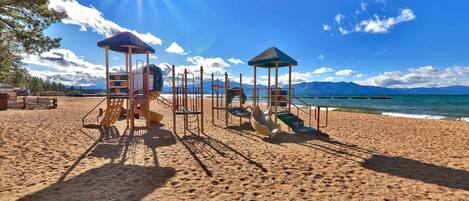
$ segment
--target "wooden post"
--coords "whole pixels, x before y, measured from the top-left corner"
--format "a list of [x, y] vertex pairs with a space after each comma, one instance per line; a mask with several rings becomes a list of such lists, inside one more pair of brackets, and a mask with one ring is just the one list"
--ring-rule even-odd
[[188, 96], [187, 91], [188, 87], [187, 80], [187, 76], [188, 72], [187, 69], [184, 69], [183, 84], [183, 102], [184, 108], [187, 112], [188, 108], [188, 101], [187, 94]]
[[[129, 83], [130, 85], [130, 80], [128, 64], [129, 60], [128, 57], [128, 53], [125, 53], [125, 67], [126, 73], [128, 77], [127, 78], [127, 86], [130, 92]], [[126, 106], [127, 112], [126, 110], [127, 115], [126, 118], [126, 127], [129, 128], [130, 122], [129, 123], [130, 115], [130, 103], [128, 98], [126, 101]]]
[[279, 62], [276, 62], [275, 67], [275, 123], [277, 126], [277, 119], [278, 103], [278, 91], [279, 93], [278, 88], [278, 70]]
[[204, 100], [203, 80], [203, 68], [204, 67], [200, 66], [200, 94], [201, 98], [200, 102], [201, 118], [201, 130], [203, 134], [204, 132], [204, 102], [203, 104]]
[[254, 79], [253, 94], [253, 107], [257, 106], [256, 100], [257, 96], [256, 98], [257, 94], [255, 93], [257, 93], [257, 89], [255, 88], [257, 88], [256, 84], [257, 86], [256, 73], [256, 67], [258, 66], [254, 65]]
[[[147, 51], [146, 54], [146, 68], [147, 70], [145, 74], [144, 84], [143, 89], [144, 87], [144, 96], [146, 100], [146, 124], [148, 129], [149, 129], [150, 123], [150, 102], [149, 85], [149, 73], [150, 69], [149, 62], [149, 51]], [[153, 79], [155, 79], [154, 77]]]
[[[291, 114], [291, 88], [292, 82], [291, 84], [292, 76], [292, 66], [290, 63], [289, 68], [289, 76], [288, 91], [288, 110]], [[290, 127], [288, 127], [289, 132], [290, 131]]]
[[[106, 106], [109, 110], [110, 102], [109, 95], [110, 97], [109, 90], [109, 47], [107, 46], [103, 48], [105, 48], [105, 57], [106, 73], [106, 84], [105, 82], [106, 88], [106, 104], [107, 104]], [[105, 126], [110, 126], [106, 124]]]
[[219, 112], [220, 104], [221, 104], [219, 100], [219, 78], [217, 78], [216, 85], [216, 104], [217, 110], [216, 108], [217, 114], [217, 119], [219, 119]]
[[130, 79], [129, 88], [130, 97], [129, 95], [130, 105], [130, 116], [131, 132], [133, 133], [135, 125], [134, 113], [133, 92], [133, 79], [132, 60], [132, 48], [130, 45], [128, 48], [129, 66], [129, 71]]
[[267, 85], [268, 89], [267, 88], [268, 92], [268, 108], [272, 107], [271, 106], [271, 100], [272, 102], [271, 97], [271, 68], [268, 66], [267, 65], [268, 71], [268, 87]]
[[228, 126], [228, 117], [229, 113], [228, 112], [228, 97], [229, 93], [228, 91], [229, 87], [229, 83], [228, 76], [227, 72], [225, 72], [225, 101], [225, 108], [224, 106], [225, 112], [225, 126]]
[[214, 75], [212, 72], [211, 77], [211, 102], [212, 110], [211, 108], [212, 125], [214, 125]]
[[178, 102], [177, 104], [176, 100], [176, 95], [175, 78], [176, 80], [175, 73], [175, 65], [172, 65], [172, 89], [173, 107], [172, 111], [173, 115], [173, 133], [176, 134], [176, 112]]
[[[240, 73], [240, 81], [239, 86], [240, 84], [239, 88], [240, 92], [240, 99], [239, 97], [240, 103], [239, 102], [240, 106], [241, 110], [243, 107], [243, 94], [242, 79], [242, 73]], [[239, 117], [240, 123], [240, 127], [242, 124], [242, 117]]]
[[[188, 112], [189, 111], [188, 108], [187, 89], [188, 89], [187, 80], [187, 73], [188, 75], [187, 69], [184, 69], [183, 82], [183, 98], [184, 112]], [[184, 136], [186, 136], [187, 126], [188, 128], [188, 122], [187, 115], [184, 115]]]

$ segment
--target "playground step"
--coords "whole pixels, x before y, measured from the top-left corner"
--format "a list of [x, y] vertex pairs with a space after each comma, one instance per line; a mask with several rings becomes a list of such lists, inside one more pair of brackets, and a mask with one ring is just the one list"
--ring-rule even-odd
[[118, 88], [122, 88], [120, 89], [124, 88], [128, 88], [128, 86], [110, 86], [111, 89]]
[[306, 127], [303, 120], [295, 115], [287, 111], [283, 110], [277, 112], [277, 117], [295, 132], [314, 132], [317, 130], [315, 129], [310, 127]]

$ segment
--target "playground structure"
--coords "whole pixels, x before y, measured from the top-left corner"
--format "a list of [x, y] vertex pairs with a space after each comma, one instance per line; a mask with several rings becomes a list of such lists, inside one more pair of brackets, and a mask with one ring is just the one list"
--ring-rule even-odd
[[[212, 72], [211, 79], [211, 89], [212, 87], [211, 96], [211, 104], [212, 124], [215, 125], [215, 119], [220, 119], [220, 111], [223, 111], [224, 116], [225, 126], [228, 126], [229, 117], [233, 115], [234, 116], [239, 117], [240, 124], [241, 126], [244, 118], [251, 119], [252, 106], [245, 106], [247, 98], [246, 94], [245, 94], [242, 82], [242, 75], [240, 72], [239, 83], [239, 87], [230, 87], [230, 81], [228, 78], [228, 73], [225, 72], [224, 77], [224, 85], [221, 85], [219, 79], [214, 80], [214, 75]], [[233, 99], [237, 97], [239, 98], [239, 106], [234, 106]], [[215, 115], [215, 110], [216, 112], [216, 118]]]
[[[199, 76], [200, 84], [197, 88], [196, 77], [194, 73], [190, 72], [186, 69], [181, 73], [176, 74], [176, 70], [173, 64], [172, 69], [172, 97], [173, 126], [173, 132], [176, 133], [177, 125], [177, 116], [183, 116], [184, 136], [186, 136], [187, 132], [194, 134], [193, 130], [197, 130], [197, 136], [204, 132], [203, 97], [204, 93], [203, 86], [203, 67], [201, 66], [199, 71], [200, 75]], [[195, 128], [189, 126], [194, 123], [196, 124]], [[164, 103], [164, 99], [160, 102]]]
[[[254, 82], [252, 99], [252, 106], [245, 105], [248, 98], [245, 93], [245, 88], [243, 88], [242, 75], [240, 73], [239, 82], [239, 87], [230, 87], [230, 81], [226, 72], [224, 75], [224, 85], [220, 84], [220, 79], [215, 80], [213, 73], [211, 82], [212, 92], [211, 100], [212, 108], [211, 112], [212, 116], [212, 124], [215, 125], [215, 120], [220, 119], [220, 111], [223, 111], [225, 126], [228, 126], [230, 117], [233, 116], [239, 117], [241, 126], [243, 118], [247, 118], [251, 123], [252, 127], [256, 130], [258, 134], [273, 137], [282, 130], [278, 121], [278, 119], [295, 132], [313, 132], [320, 133], [320, 128], [327, 127], [328, 115], [328, 110], [327, 106], [316, 106], [314, 108], [299, 97], [295, 96], [295, 93], [291, 86], [292, 73], [292, 66], [296, 66], [297, 62], [277, 48], [271, 47], [249, 61], [249, 65], [254, 66]], [[278, 78], [278, 67], [289, 67], [289, 76], [288, 86], [285, 90], [279, 87]], [[257, 68], [268, 68], [267, 84], [267, 88], [257, 88]], [[262, 111], [259, 103], [259, 99], [266, 99], [267, 111]], [[321, 125], [321, 108], [325, 108], [325, 125]], [[275, 76], [274, 74], [275, 83], [273, 88], [271, 84], [271, 69], [275, 68]], [[233, 100], [237, 96], [239, 99], [239, 106], [233, 106]], [[299, 115], [307, 116], [308, 120], [306, 123]], [[316, 122], [316, 128], [311, 127], [313, 118]], [[300, 103], [302, 106], [296, 105], [295, 101]], [[259, 96], [265, 91], [265, 96]]]
[[[162, 71], [154, 65], [149, 64], [149, 55], [156, 51], [130, 32], [122, 32], [104, 40], [97, 43], [98, 47], [105, 48], [106, 78], [106, 97], [101, 101], [87, 114], [82, 118], [83, 126], [89, 128], [108, 127], [115, 123], [121, 116], [125, 116], [126, 120], [126, 128], [130, 128], [131, 133], [135, 130], [135, 119], [142, 117], [146, 120], [146, 129], [152, 123], [158, 123], [164, 117], [160, 114], [150, 110], [150, 102], [159, 96], [163, 85]], [[109, 50], [125, 54], [125, 72], [117, 72], [113, 73], [109, 72]], [[98, 116], [96, 118], [98, 124], [85, 124], [85, 118], [91, 114], [94, 110], [100, 106], [104, 102], [106, 102], [106, 110], [100, 108]], [[136, 69], [132, 68], [132, 54], [146, 54], [146, 64], [141, 60], [136, 60]], [[126, 106], [124, 109], [124, 102]]]
[[[174, 64], [171, 69], [172, 87], [172, 101], [160, 96], [164, 83], [162, 70], [158, 67], [149, 63], [149, 55], [156, 51], [130, 32], [123, 32], [99, 42], [98, 46], [105, 49], [106, 72], [106, 97], [101, 101], [87, 114], [82, 119], [84, 127], [93, 128], [108, 127], [115, 123], [123, 116], [126, 120], [126, 127], [132, 132], [136, 129], [135, 120], [143, 117], [147, 130], [152, 123], [159, 123], [163, 118], [162, 114], [150, 110], [150, 104], [153, 100], [167, 108], [172, 108], [173, 118], [173, 133], [177, 132], [177, 116], [183, 116], [184, 137], [189, 132], [194, 135], [196, 130], [198, 136], [204, 132], [204, 109], [203, 66], [198, 70], [191, 72], [186, 69], [182, 72], [177, 73]], [[243, 87], [241, 73], [239, 79], [239, 87], [230, 87], [230, 81], [226, 72], [225, 75], [224, 86], [220, 85], [220, 80], [216, 79], [216, 84], [212, 73], [212, 124], [214, 124], [215, 116], [219, 120], [219, 112], [224, 111], [225, 126], [228, 126], [229, 116], [238, 116], [242, 126], [243, 118], [247, 118], [258, 134], [274, 137], [280, 130], [279, 119], [295, 132], [320, 132], [320, 128], [327, 126], [328, 110], [326, 106], [326, 124], [321, 126], [321, 106], [314, 107], [314, 118], [317, 123], [315, 128], [311, 127], [313, 107], [294, 95], [294, 91], [291, 87], [291, 74], [292, 66], [298, 65], [296, 61], [275, 47], [271, 47], [250, 60], [248, 64], [254, 67], [254, 82], [252, 98], [252, 106], [245, 105], [248, 98]], [[125, 54], [125, 71], [109, 73], [109, 49], [118, 52]], [[278, 68], [289, 66], [289, 74], [288, 89], [279, 89], [278, 76]], [[267, 88], [257, 88], [257, 82], [256, 75], [258, 67], [268, 69], [268, 81]], [[99, 113], [96, 118], [96, 124], [85, 124], [85, 119], [104, 102], [106, 102], [106, 109], [99, 108]], [[136, 60], [135, 70], [132, 65], [132, 54], [146, 54], [146, 63], [142, 60]], [[262, 111], [258, 101], [267, 98], [267, 111]], [[275, 84], [273, 89], [271, 83], [271, 68], [275, 68]], [[300, 117], [300, 113], [308, 118], [308, 125]], [[239, 100], [237, 107], [233, 101], [237, 96]], [[262, 90], [266, 91], [266, 97], [260, 96]], [[296, 105], [293, 100], [300, 102], [302, 106]], [[195, 73], [201, 73], [197, 77]]]
[[[266, 135], [273, 137], [280, 131], [280, 127], [278, 123], [279, 119], [295, 132], [313, 132], [320, 133], [320, 128], [327, 126], [328, 108], [324, 107], [326, 111], [326, 124], [322, 126], [321, 123], [321, 106], [316, 106], [314, 109], [314, 117], [317, 123], [315, 128], [311, 127], [312, 115], [312, 106], [308, 104], [299, 97], [296, 97], [292, 88], [292, 66], [297, 66], [297, 61], [275, 47], [272, 47], [267, 49], [249, 61], [248, 65], [253, 66], [254, 72], [253, 101], [253, 108], [251, 123], [254, 129], [260, 134]], [[268, 68], [267, 85], [267, 112], [260, 111], [259, 103], [259, 98], [264, 98], [259, 95], [263, 89], [257, 88], [257, 68]], [[278, 71], [280, 67], [288, 67], [289, 71], [288, 75], [288, 85], [287, 89], [280, 89], [278, 81]], [[271, 71], [272, 67], [275, 71], [275, 80], [273, 90], [271, 87]], [[308, 123], [306, 127], [304, 120], [300, 118], [300, 111], [303, 115], [308, 117]], [[293, 100], [300, 102], [303, 106], [296, 105]], [[296, 111], [296, 115], [292, 111], [292, 105]], [[274, 115], [273, 119], [270, 117]]]

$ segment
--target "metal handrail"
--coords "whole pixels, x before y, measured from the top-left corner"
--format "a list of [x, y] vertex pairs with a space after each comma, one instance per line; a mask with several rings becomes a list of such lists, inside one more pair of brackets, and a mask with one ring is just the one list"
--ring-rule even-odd
[[86, 115], [82, 117], [82, 125], [84, 128], [85, 124], [85, 118], [90, 114], [100, 105], [104, 102], [104, 100], [108, 99], [107, 98], [103, 98], [95, 107], [92, 107], [94, 108], [90, 110]]
[[[296, 111], [297, 119], [297, 123], [296, 127], [298, 128], [299, 118], [300, 120], [299, 115], [299, 111], [301, 111], [309, 116], [308, 123], [309, 126], [311, 126], [311, 109], [310, 107], [309, 113], [301, 108], [301, 107], [298, 106], [288, 100], [285, 101], [287, 102], [291, 105], [293, 105], [296, 109], [297, 107], [297, 113]], [[275, 103], [278, 104], [278, 101]]]
[[[324, 128], [328, 126], [328, 106], [316, 106], [315, 111], [315, 118], [317, 121], [317, 125], [318, 131], [320, 128]], [[326, 124], [324, 126], [320, 126], [320, 115], [321, 111], [320, 109], [321, 107], [325, 107], [326, 109], [326, 120], [325, 118]]]

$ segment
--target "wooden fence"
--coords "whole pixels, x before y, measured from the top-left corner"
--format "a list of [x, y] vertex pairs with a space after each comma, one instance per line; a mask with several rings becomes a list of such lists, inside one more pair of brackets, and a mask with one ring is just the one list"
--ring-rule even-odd
[[8, 103], [8, 108], [15, 109], [34, 109], [38, 108], [45, 109], [56, 109], [57, 107], [57, 98], [53, 98], [35, 97], [15, 97], [13, 98], [9, 98]]

